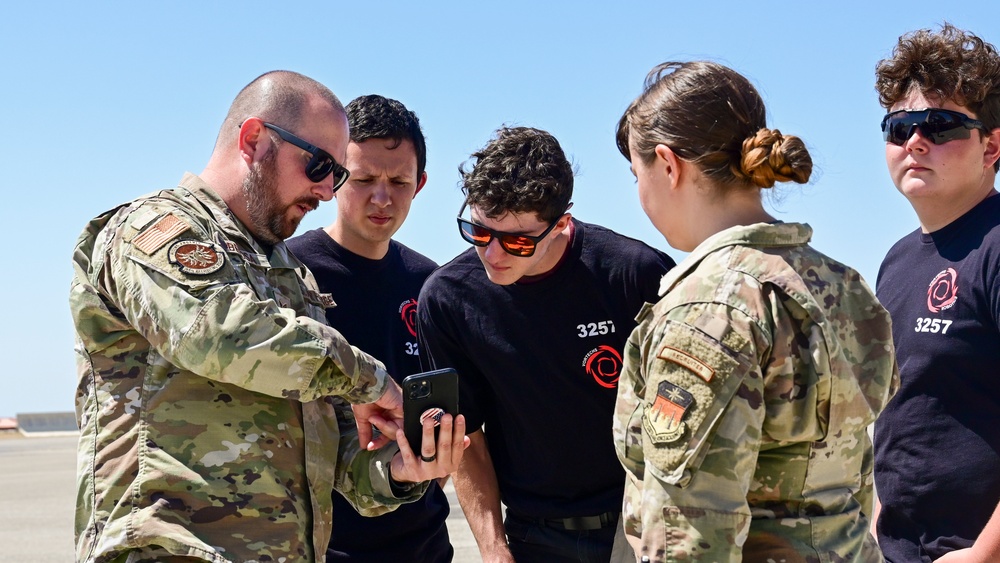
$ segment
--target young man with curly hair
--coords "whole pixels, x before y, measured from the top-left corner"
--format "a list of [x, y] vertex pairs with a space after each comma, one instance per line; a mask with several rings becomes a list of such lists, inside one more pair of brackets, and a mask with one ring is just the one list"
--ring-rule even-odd
[[[434, 367], [455, 367], [460, 377], [460, 409], [472, 426], [470, 460], [454, 474], [455, 488], [485, 562], [609, 562], [619, 523], [625, 476], [615, 454], [611, 424], [624, 346], [642, 304], [656, 299], [660, 277], [675, 264], [668, 256], [646, 245], [599, 226], [578, 221], [569, 214], [573, 189], [573, 171], [555, 137], [539, 129], [502, 128], [486, 147], [472, 155], [476, 164], [463, 173], [462, 188], [466, 198], [457, 218], [462, 237], [474, 246], [440, 268], [428, 278], [419, 296], [418, 320], [421, 355]], [[501, 517], [501, 502], [507, 506], [506, 518]]]
[[998, 561], [1000, 515], [991, 519], [1000, 497], [1000, 333], [1000, 211], [995, 183], [1000, 155], [1000, 57], [994, 47], [972, 33], [944, 24], [940, 31], [920, 30], [901, 36], [891, 57], [878, 63], [876, 86], [882, 104], [888, 111], [882, 122], [888, 168], [894, 184], [915, 210], [921, 226], [895, 244], [884, 259], [878, 276], [877, 295], [893, 318], [893, 334], [901, 375], [901, 387], [875, 425], [875, 478], [881, 509], [877, 524], [878, 539], [887, 561]]

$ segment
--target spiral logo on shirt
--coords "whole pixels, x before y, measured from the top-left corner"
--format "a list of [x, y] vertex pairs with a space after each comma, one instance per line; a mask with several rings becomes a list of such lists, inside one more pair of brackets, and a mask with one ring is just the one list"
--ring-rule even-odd
[[953, 306], [957, 299], [958, 286], [957, 281], [957, 272], [952, 268], [948, 268], [938, 274], [929, 285], [927, 305], [930, 312], [935, 313], [945, 310]]
[[587, 373], [591, 375], [600, 386], [607, 388], [614, 388], [618, 382], [623, 364], [621, 356], [618, 351], [611, 347], [606, 345], [600, 345], [585, 356], [583, 363]]
[[416, 327], [416, 317], [417, 301], [414, 299], [409, 299], [400, 304], [399, 311], [402, 320], [410, 334], [415, 337], [417, 336]]

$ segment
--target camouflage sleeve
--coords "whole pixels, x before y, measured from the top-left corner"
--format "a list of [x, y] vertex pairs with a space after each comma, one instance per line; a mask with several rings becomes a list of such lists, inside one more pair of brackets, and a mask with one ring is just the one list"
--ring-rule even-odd
[[729, 324], [742, 313], [721, 305], [714, 305], [718, 310], [702, 310], [700, 314], [687, 308], [672, 312], [671, 317], [681, 320], [660, 319], [641, 347], [644, 384], [637, 389], [644, 465], [640, 499], [626, 499], [626, 504], [642, 504], [631, 509], [641, 511], [641, 535], [638, 555], [648, 555], [652, 561], [694, 560], [699, 561], [742, 561], [741, 548], [747, 537], [751, 515], [747, 500], [761, 439], [764, 412], [760, 405], [761, 380], [748, 339]]
[[[354, 403], [377, 401], [389, 379], [379, 361], [350, 346], [337, 331], [288, 307], [280, 307], [276, 299], [263, 297], [271, 288], [237, 267], [197, 219], [148, 203], [125, 215], [107, 244], [107, 261], [96, 284], [107, 292], [124, 317], [146, 338], [162, 359], [150, 358], [149, 362], [164, 361], [204, 377], [232, 384], [258, 393], [307, 401], [330, 395], [342, 396]], [[151, 230], [145, 225], [155, 219], [157, 225], [170, 215], [187, 226], [182, 235], [163, 243], [143, 237]], [[176, 255], [185, 242], [203, 257], [197, 268], [187, 267]]]
[[400, 504], [414, 501], [422, 497], [429, 486], [429, 482], [402, 484], [390, 484], [390, 468], [391, 460], [399, 450], [398, 446], [394, 443], [373, 451], [362, 450], [358, 439], [356, 422], [350, 405], [333, 397], [332, 401], [336, 410], [340, 432], [339, 457], [334, 486], [356, 509], [362, 516], [376, 516], [392, 511]]

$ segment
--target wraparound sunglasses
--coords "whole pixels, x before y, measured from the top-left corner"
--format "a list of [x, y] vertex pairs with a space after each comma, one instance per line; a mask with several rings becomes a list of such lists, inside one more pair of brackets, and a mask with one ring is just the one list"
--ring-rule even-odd
[[972, 129], [978, 129], [988, 132], [983, 122], [970, 118], [964, 114], [955, 111], [933, 108], [917, 110], [902, 110], [891, 112], [885, 115], [881, 123], [881, 127], [885, 141], [902, 147], [918, 128], [924, 137], [936, 145], [943, 144], [953, 140], [970, 138]]

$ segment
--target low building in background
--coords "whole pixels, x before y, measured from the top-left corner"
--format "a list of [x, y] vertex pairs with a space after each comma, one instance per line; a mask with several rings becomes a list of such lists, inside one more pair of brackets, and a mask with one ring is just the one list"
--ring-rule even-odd
[[78, 432], [78, 428], [75, 413], [71, 411], [65, 412], [29, 413], [17, 413], [15, 420], [15, 425], [22, 435], [31, 436], [52, 435]]

